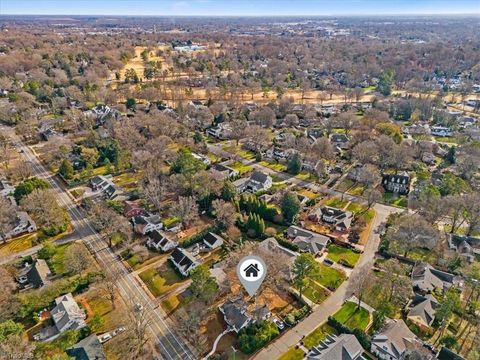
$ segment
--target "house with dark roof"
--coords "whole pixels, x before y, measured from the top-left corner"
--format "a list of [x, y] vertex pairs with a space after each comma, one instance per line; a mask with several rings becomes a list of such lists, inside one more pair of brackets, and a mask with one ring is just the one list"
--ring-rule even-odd
[[382, 174], [382, 185], [386, 191], [399, 194], [404, 195], [408, 194], [410, 190], [410, 176], [405, 172], [401, 172], [397, 174]]
[[389, 360], [403, 360], [408, 351], [409, 350], [421, 344], [413, 332], [408, 327], [403, 320], [396, 320], [388, 320], [385, 325], [373, 336], [371, 343], [371, 352], [380, 359]]
[[430, 294], [424, 296], [416, 293], [413, 299], [409, 305], [410, 309], [407, 315], [407, 319], [411, 321], [424, 330], [429, 330], [435, 319], [435, 310], [438, 305], [438, 302], [434, 296]]
[[425, 293], [429, 293], [437, 289], [441, 291], [445, 291], [452, 286], [459, 288], [463, 288], [463, 280], [455, 275], [436, 269], [428, 263], [420, 262], [415, 265], [412, 270], [411, 277], [414, 289], [421, 291]]
[[209, 232], [204, 236], [203, 241], [203, 248], [207, 249], [209, 251], [213, 250], [222, 246], [224, 242], [224, 239], [220, 236], [212, 232]]
[[338, 149], [344, 150], [349, 148], [349, 139], [347, 135], [345, 134], [331, 134], [330, 137], [330, 141], [333, 147], [337, 148]]
[[148, 234], [148, 236], [146, 244], [150, 249], [154, 249], [161, 252], [166, 252], [174, 248], [179, 245], [176, 241], [172, 240], [167, 237], [166, 233], [158, 231], [159, 230], [154, 230]]
[[238, 192], [246, 192], [255, 193], [259, 191], [264, 191], [270, 189], [273, 183], [270, 176], [262, 172], [254, 171], [249, 178], [243, 178], [238, 180], [233, 183], [236, 188]]
[[349, 231], [350, 229], [353, 218], [353, 214], [351, 212], [327, 206], [323, 206], [316, 209], [308, 216], [310, 220], [318, 222], [322, 222], [331, 226], [337, 231], [345, 233]]
[[52, 273], [47, 263], [44, 259], [38, 259], [31, 265], [27, 265], [22, 271], [17, 278], [18, 282], [24, 286], [29, 287], [40, 288], [49, 283]]
[[476, 258], [480, 258], [480, 238], [450, 234], [448, 237], [449, 248], [454, 251], [458, 254], [466, 258], [469, 262], [473, 262]]
[[238, 171], [232, 168], [227, 165], [221, 164], [213, 164], [210, 170], [213, 174], [218, 176], [219, 178], [223, 180], [236, 177], [240, 174], [239, 173]]
[[0, 179], [0, 196], [5, 197], [9, 196], [10, 194], [14, 192], [15, 188], [15, 187], [8, 183], [6, 180]]
[[455, 353], [451, 350], [447, 348], [443, 347], [442, 347], [436, 357], [437, 360], [465, 360], [465, 358]]
[[156, 230], [160, 230], [163, 228], [163, 224], [159, 215], [151, 215], [145, 216], [139, 215], [132, 218], [133, 227], [135, 232], [144, 235], [148, 234], [148, 233]]
[[149, 214], [137, 203], [139, 202], [125, 200], [127, 201], [124, 201], [124, 216], [128, 218], [131, 218], [135, 216], [146, 216]]
[[188, 276], [191, 270], [195, 268], [200, 265], [195, 258], [193, 254], [191, 254], [188, 250], [178, 247], [174, 249], [174, 250], [169, 258], [172, 263], [183, 276]]
[[93, 191], [100, 192], [104, 194], [108, 199], [113, 199], [122, 194], [121, 189], [116, 186], [112, 180], [111, 177], [107, 177], [102, 175], [97, 175], [90, 179], [90, 186]]
[[71, 347], [65, 350], [68, 356], [76, 360], [108, 360], [103, 350], [103, 347], [98, 338], [95, 334], [93, 334], [83, 339]]
[[342, 334], [337, 336], [333, 334], [329, 335], [316, 346], [311, 349], [307, 354], [306, 359], [311, 360], [353, 360], [362, 359], [362, 354], [365, 351], [355, 336], [351, 334]]
[[286, 237], [298, 246], [299, 250], [303, 252], [310, 252], [313, 256], [321, 255], [330, 241], [328, 237], [305, 229], [297, 226], [290, 226], [286, 231]]
[[225, 322], [227, 323], [228, 327], [237, 333], [243, 328], [253, 322], [253, 318], [248, 314], [246, 305], [242, 299], [230, 299], [226, 301], [226, 302], [219, 306], [219, 310], [220, 310], [224, 317]]

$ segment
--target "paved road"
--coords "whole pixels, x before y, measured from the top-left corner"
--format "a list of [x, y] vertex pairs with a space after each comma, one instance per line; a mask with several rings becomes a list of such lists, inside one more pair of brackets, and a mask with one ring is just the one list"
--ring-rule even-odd
[[141, 304], [147, 313], [150, 333], [156, 341], [158, 350], [162, 358], [167, 360], [180, 359], [194, 359], [198, 357], [194, 351], [188, 345], [174, 330], [174, 326], [163, 310], [148, 295], [132, 274], [128, 272], [123, 264], [93, 228], [83, 211], [79, 210], [69, 195], [59, 184], [54, 176], [47, 171], [29, 147], [24, 145], [11, 129], [4, 127], [0, 127], [1, 131], [9, 134], [17, 147], [31, 166], [35, 175], [45, 179], [50, 183], [59, 203], [67, 210], [72, 220], [77, 238], [82, 240], [95, 256], [99, 264], [105, 272], [114, 274], [117, 280], [117, 286], [122, 297], [128, 304]]
[[[302, 338], [310, 333], [323, 323], [338, 310], [342, 303], [352, 295], [348, 290], [350, 280], [348, 278], [344, 283], [321, 304], [313, 308], [313, 312], [309, 316], [269, 345], [254, 355], [254, 358], [260, 360], [270, 360], [279, 358], [281, 355], [300, 342]], [[376, 252], [380, 243], [380, 237], [378, 230], [381, 224], [385, 222], [388, 217], [391, 213], [404, 211], [402, 209], [382, 204], [376, 204], [374, 207], [376, 213], [371, 228], [367, 243], [356, 267], [352, 270], [352, 274], [358, 271], [361, 266], [365, 264], [372, 263]], [[329, 188], [296, 178], [290, 174], [276, 171], [249, 160], [236, 157], [243, 163], [247, 164], [270, 175], [274, 175], [295, 185], [303, 187], [313, 191], [335, 196], [341, 196], [345, 199], [356, 202], [365, 203], [363, 198], [343, 193]], [[224, 156], [228, 154], [217, 145], [208, 145], [211, 151], [220, 155]]]

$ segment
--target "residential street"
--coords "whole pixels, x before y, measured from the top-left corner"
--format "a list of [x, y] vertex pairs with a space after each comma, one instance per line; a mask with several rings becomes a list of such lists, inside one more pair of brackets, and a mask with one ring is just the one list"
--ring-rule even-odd
[[50, 183], [60, 205], [67, 209], [72, 221], [75, 231], [71, 241], [77, 239], [83, 241], [94, 255], [104, 271], [115, 274], [114, 278], [118, 279], [117, 285], [121, 295], [128, 305], [141, 304], [148, 314], [149, 328], [157, 343], [157, 348], [163, 359], [193, 359], [197, 358], [196, 354], [174, 330], [174, 326], [160, 307], [150, 298], [146, 292], [137, 282], [134, 276], [127, 270], [123, 264], [107, 245], [107, 244], [93, 228], [83, 211], [79, 210], [67, 192], [58, 184], [56, 179], [44, 167], [29, 147], [25, 146], [10, 129], [2, 127], [2, 132], [9, 134], [17, 147], [31, 166], [35, 176], [46, 179]]
[[[305, 336], [314, 330], [336, 312], [345, 300], [352, 295], [348, 293], [349, 283], [349, 278], [343, 284], [322, 303], [314, 307], [312, 313], [293, 328], [289, 330], [255, 355], [254, 359], [265, 360], [277, 359], [290, 348], [295, 346]], [[377, 203], [374, 207], [376, 214], [372, 224], [369, 236], [363, 252], [357, 264], [351, 273], [355, 273], [363, 265], [373, 261], [376, 252], [380, 243], [380, 236], [378, 232], [379, 226], [384, 223], [391, 213], [404, 211], [395, 207]], [[238, 160], [270, 175], [274, 175], [295, 185], [300, 186], [321, 193], [331, 196], [342, 196], [346, 199], [362, 203], [366, 202], [360, 197], [354, 196], [336, 191], [329, 188], [296, 178], [290, 174], [279, 172], [258, 164], [253, 161], [240, 158]], [[224, 149], [219, 149], [218, 145], [210, 145], [209, 150], [214, 153], [226, 155]]]

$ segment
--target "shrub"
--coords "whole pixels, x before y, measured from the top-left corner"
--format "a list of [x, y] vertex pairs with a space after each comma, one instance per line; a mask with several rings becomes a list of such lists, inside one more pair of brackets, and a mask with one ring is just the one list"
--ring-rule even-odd
[[274, 338], [279, 335], [279, 331], [277, 326], [273, 322], [269, 321], [260, 321], [262, 322], [257, 322], [241, 330], [239, 334], [239, 340], [240, 348], [244, 353], [249, 354], [264, 346]]
[[371, 347], [371, 343], [370, 339], [366, 333], [360, 329], [356, 328], [355, 329], [351, 329], [337, 321], [334, 317], [330, 316], [326, 322], [340, 333], [353, 334], [357, 339], [360, 343], [364, 349], [370, 349]]
[[49, 188], [49, 183], [44, 180], [36, 177], [32, 177], [22, 182], [15, 188], [14, 193], [14, 198], [18, 204], [23, 198], [31, 193], [37, 189], [45, 189]]

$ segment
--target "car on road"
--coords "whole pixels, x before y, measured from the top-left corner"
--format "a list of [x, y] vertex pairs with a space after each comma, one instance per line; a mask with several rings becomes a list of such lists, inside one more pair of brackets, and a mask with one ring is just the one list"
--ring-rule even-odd
[[323, 262], [324, 264], [328, 266], [332, 266], [334, 263], [332, 260], [328, 259], [324, 259]]
[[143, 310], [143, 306], [141, 304], [137, 303], [134, 305], [134, 310], [137, 312], [139, 312]]
[[277, 326], [279, 330], [283, 330], [285, 327], [285, 326], [284, 322], [277, 318], [273, 318], [273, 323]]
[[111, 339], [112, 339], [112, 335], [109, 333], [107, 333], [99, 337], [100, 344], [101, 342], [102, 344], [106, 342]]
[[126, 329], [125, 327], [120, 327], [118, 328], [111, 333], [113, 334], [111, 335], [116, 336], [121, 333], [127, 330]]

